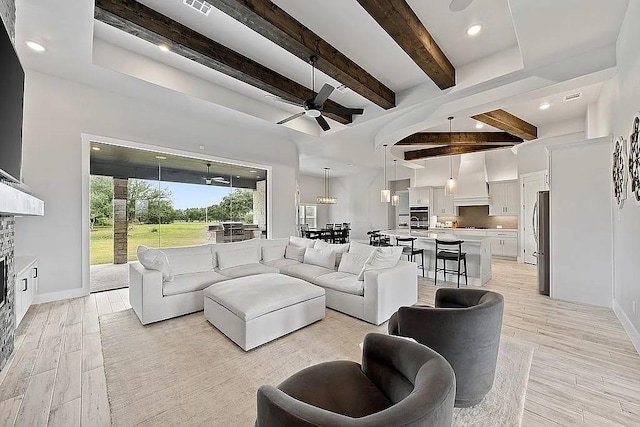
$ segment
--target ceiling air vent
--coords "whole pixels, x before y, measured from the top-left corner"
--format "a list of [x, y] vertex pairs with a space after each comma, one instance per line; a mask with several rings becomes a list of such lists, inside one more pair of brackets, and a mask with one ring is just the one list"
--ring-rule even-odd
[[582, 94], [581, 92], [577, 92], [579, 93], [575, 93], [567, 95], [564, 98], [564, 102], [572, 101], [577, 99], [581, 98]]
[[346, 84], [342, 84], [337, 87], [336, 86], [336, 91], [340, 92], [341, 93], [346, 93], [350, 91], [350, 88], [345, 85]]
[[207, 16], [211, 10], [212, 6], [211, 4], [203, 0], [183, 0], [183, 3], [188, 6]]

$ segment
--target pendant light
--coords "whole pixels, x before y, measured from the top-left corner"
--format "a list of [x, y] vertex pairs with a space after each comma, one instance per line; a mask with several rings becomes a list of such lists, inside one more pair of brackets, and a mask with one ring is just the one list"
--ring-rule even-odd
[[329, 195], [329, 174], [330, 168], [324, 168], [325, 173], [324, 184], [325, 191], [323, 196], [318, 196], [316, 200], [317, 204], [326, 204], [328, 205], [337, 203], [337, 198]]
[[399, 196], [397, 193], [397, 159], [394, 159], [394, 166], [395, 170], [394, 175], [394, 183], [395, 187], [394, 190], [394, 194], [391, 199], [391, 203], [394, 207], [399, 205]]
[[391, 196], [390, 191], [387, 187], [387, 182], [386, 167], [387, 163], [386, 158], [387, 148], [387, 144], [383, 144], [384, 150], [384, 188], [381, 192], [381, 202], [384, 203], [389, 203], [391, 199]]
[[[449, 157], [450, 163], [450, 178], [446, 181], [445, 186], [445, 191], [448, 195], [457, 193], [457, 180], [453, 179], [452, 166], [452, 156], [450, 153]], [[450, 150], [453, 144], [452, 129], [452, 121], [454, 116], [448, 117], [449, 122]]]

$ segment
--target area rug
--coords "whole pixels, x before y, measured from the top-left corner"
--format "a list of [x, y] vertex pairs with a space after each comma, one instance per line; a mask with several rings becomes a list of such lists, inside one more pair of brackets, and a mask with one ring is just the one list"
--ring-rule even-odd
[[478, 427], [493, 426], [515, 427], [521, 425], [524, 408], [528, 379], [534, 351], [534, 347], [524, 342], [502, 335], [498, 358], [496, 374], [493, 387], [481, 403], [471, 408], [454, 408], [453, 426], [457, 427], [468, 426]]
[[[377, 327], [328, 309], [326, 319], [246, 353], [208, 323], [201, 312], [145, 326], [141, 325], [132, 309], [101, 316], [100, 321], [104, 362], [113, 426], [213, 425], [218, 426], [252, 426], [255, 421], [257, 388], [263, 384], [277, 384], [294, 373], [308, 366], [325, 361], [344, 359], [360, 361], [359, 344], [367, 332], [385, 332], [386, 326]], [[504, 340], [501, 348], [497, 378], [493, 391], [484, 403], [474, 408], [456, 411], [456, 425], [518, 425], [521, 416], [532, 350], [510, 340]]]

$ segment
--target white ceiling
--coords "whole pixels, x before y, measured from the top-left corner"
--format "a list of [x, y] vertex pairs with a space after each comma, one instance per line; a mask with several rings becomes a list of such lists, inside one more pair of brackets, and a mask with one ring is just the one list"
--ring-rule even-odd
[[[324, 166], [332, 166], [332, 176], [356, 173], [364, 168], [379, 167], [382, 156], [376, 145], [390, 135], [404, 135], [423, 130], [448, 130], [447, 115], [457, 116], [453, 128], [475, 130], [473, 122], [462, 118], [492, 109], [503, 108], [539, 126], [584, 116], [587, 104], [597, 99], [601, 81], [612, 76], [608, 71], [615, 66], [615, 42], [629, 0], [477, 0], [464, 12], [453, 14], [448, 9], [448, 1], [408, 1], [457, 68], [464, 65], [466, 75], [477, 75], [472, 84], [441, 92], [395, 43], [354, 0], [278, 0], [274, 2], [398, 93], [399, 104], [395, 109], [385, 111], [353, 92], [334, 93], [331, 98], [348, 107], [365, 107], [365, 115], [346, 126], [332, 122], [332, 132], [321, 133], [313, 121], [303, 118], [289, 122], [289, 128], [274, 123], [298, 110], [266, 99], [264, 92], [171, 53], [161, 52], [158, 47], [93, 21], [93, 1], [71, 2], [43, 2], [37, 0], [17, 0], [18, 17], [17, 28], [18, 51], [25, 67], [134, 97], [161, 102], [168, 98], [166, 90], [187, 95], [180, 104], [186, 113], [208, 114], [223, 123], [249, 128], [294, 140], [299, 147], [301, 172], [321, 174]], [[310, 66], [214, 8], [208, 18], [183, 5], [181, 0], [141, 0], [147, 5], [304, 85], [310, 85]], [[515, 47], [522, 57], [520, 70], [504, 66], [500, 53], [512, 52]], [[49, 50], [43, 55], [34, 54], [23, 45], [26, 38], [41, 41]], [[584, 89], [584, 98], [567, 104], [558, 101], [566, 92]], [[482, 23], [483, 31], [474, 39], [465, 34], [470, 23]], [[318, 71], [315, 86], [338, 83]], [[552, 109], [542, 112], [537, 108], [543, 98], [553, 102]], [[201, 111], [204, 100], [210, 112]]]
[[[485, 58], [518, 45], [514, 25], [512, 19], [508, 0], [474, 0], [469, 7], [459, 13], [452, 13], [449, 9], [449, 1], [438, 1], [408, 0], [409, 4], [454, 66], [461, 67], [477, 60]], [[468, 36], [465, 31], [473, 25], [482, 25], [482, 32], [477, 36]]]

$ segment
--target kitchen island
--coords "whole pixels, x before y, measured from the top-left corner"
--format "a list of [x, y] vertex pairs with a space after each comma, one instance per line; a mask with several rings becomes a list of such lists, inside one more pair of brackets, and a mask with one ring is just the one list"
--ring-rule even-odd
[[[461, 250], [467, 254], [468, 282], [469, 286], [481, 286], [487, 283], [492, 277], [491, 264], [491, 238], [486, 236], [464, 236]], [[380, 231], [380, 233], [391, 237], [391, 243], [395, 244], [395, 237], [415, 237], [414, 248], [424, 250], [425, 276], [433, 280], [435, 268], [435, 240], [458, 240], [450, 234], [438, 234], [437, 232], [402, 229]], [[457, 283], [457, 278], [455, 274], [447, 274], [444, 281]], [[438, 271], [438, 280], [443, 281], [443, 273]], [[453, 269], [455, 263], [449, 263], [447, 268]], [[419, 265], [421, 261], [417, 254], [415, 260]], [[461, 276], [461, 287], [464, 283], [464, 276]], [[440, 267], [442, 267], [442, 260], [439, 259]], [[421, 274], [421, 268], [418, 273]]]

